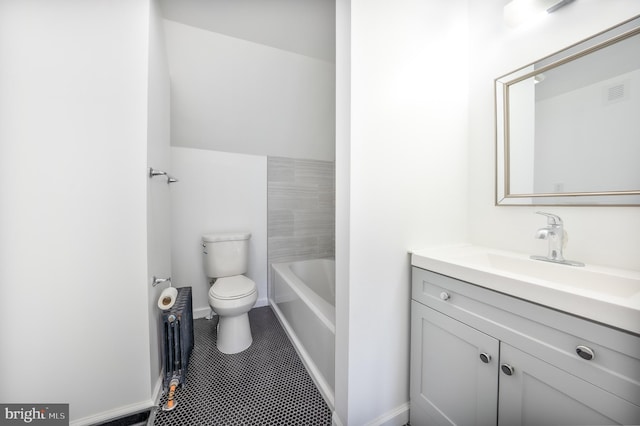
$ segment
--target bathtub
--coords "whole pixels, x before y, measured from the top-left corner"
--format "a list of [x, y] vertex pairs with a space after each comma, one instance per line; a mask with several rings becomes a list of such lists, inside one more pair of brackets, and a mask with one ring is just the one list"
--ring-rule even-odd
[[315, 259], [302, 261], [271, 264], [271, 290], [269, 294], [269, 302], [276, 315], [296, 349], [308, 371], [330, 408], [334, 410], [335, 332], [335, 261], [330, 259]]

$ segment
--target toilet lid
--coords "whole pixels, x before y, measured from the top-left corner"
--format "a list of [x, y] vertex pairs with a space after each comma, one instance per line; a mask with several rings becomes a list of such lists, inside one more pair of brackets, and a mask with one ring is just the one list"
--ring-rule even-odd
[[235, 275], [237, 276], [226, 277], [217, 279], [211, 288], [210, 291], [211, 296], [220, 299], [236, 299], [244, 297], [253, 293], [256, 291], [256, 286], [255, 282], [243, 275]]

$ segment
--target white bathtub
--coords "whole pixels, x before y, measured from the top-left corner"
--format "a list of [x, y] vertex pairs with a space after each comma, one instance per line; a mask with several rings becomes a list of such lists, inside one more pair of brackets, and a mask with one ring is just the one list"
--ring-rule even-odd
[[277, 317], [294, 345], [306, 367], [330, 408], [334, 410], [335, 332], [335, 261], [328, 259], [316, 259], [294, 262], [272, 264], [272, 277], [269, 301]]

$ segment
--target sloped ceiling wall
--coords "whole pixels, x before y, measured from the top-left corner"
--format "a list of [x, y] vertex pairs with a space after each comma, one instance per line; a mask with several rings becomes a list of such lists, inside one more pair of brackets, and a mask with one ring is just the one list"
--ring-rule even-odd
[[165, 18], [188, 25], [285, 50], [330, 62], [335, 62], [335, 0], [329, 0], [171, 0], [160, 0]]
[[161, 0], [165, 22], [168, 59], [171, 77], [171, 145], [191, 148], [265, 156], [278, 156], [333, 161], [335, 148], [335, 0], [179, 0]]

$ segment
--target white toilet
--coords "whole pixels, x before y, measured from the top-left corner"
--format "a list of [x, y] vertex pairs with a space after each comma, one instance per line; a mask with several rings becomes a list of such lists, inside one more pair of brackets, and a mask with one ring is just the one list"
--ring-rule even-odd
[[248, 257], [249, 241], [251, 234], [249, 232], [209, 234], [202, 236], [205, 272], [212, 285], [208, 294], [209, 303], [211, 307], [219, 316], [217, 335], [217, 347], [222, 353], [231, 354], [240, 352], [248, 348], [252, 343], [252, 337], [247, 313], [254, 305], [258, 297], [256, 283], [244, 275], [248, 268]]

